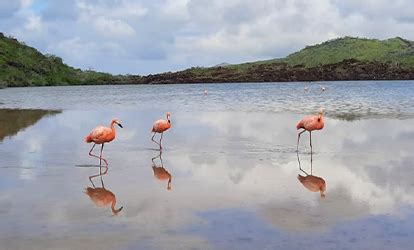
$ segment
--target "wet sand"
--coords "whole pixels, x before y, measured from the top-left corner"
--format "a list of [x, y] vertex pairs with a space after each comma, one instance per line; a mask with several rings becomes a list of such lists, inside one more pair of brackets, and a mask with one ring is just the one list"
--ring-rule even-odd
[[[159, 157], [153, 160], [159, 153], [151, 140], [150, 130], [153, 121], [165, 116], [161, 110], [77, 110], [52, 113], [32, 119], [35, 111], [19, 113], [20, 119], [27, 119], [5, 134], [0, 143], [0, 236], [1, 248], [8, 249], [251, 249], [295, 249], [300, 248], [339, 249], [410, 249], [413, 243], [414, 230], [413, 195], [414, 157], [412, 153], [414, 134], [414, 120], [384, 118], [346, 121], [327, 116], [324, 130], [312, 134], [314, 154], [310, 154], [308, 133], [302, 135], [299, 156], [301, 167], [307, 174], [322, 178], [326, 183], [325, 198], [307, 189], [297, 178], [298, 174], [305, 175], [299, 168], [296, 147], [297, 132], [294, 125], [304, 114], [270, 114], [266, 112], [248, 112], [226, 111], [205, 112], [173, 111], [172, 116], [172, 129], [165, 133], [162, 165]], [[88, 177], [99, 174], [99, 162], [87, 155], [91, 145], [83, 142], [83, 138], [98, 124], [107, 125], [115, 114], [125, 127], [117, 130], [117, 139], [105, 146], [104, 155], [109, 164], [108, 172], [101, 177], [93, 177], [91, 183]], [[116, 198], [115, 208], [124, 207], [116, 216], [109, 205], [99, 206], [85, 193], [86, 188], [102, 187], [111, 192]], [[171, 190], [168, 189], [168, 178], [157, 178], [156, 172], [164, 170], [171, 175]], [[1, 119], [0, 127], [4, 128], [11, 121]]]

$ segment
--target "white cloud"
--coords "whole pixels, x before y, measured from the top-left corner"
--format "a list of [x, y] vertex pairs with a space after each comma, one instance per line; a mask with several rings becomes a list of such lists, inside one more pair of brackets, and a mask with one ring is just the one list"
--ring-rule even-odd
[[164, 5], [162, 6], [161, 11], [161, 12], [167, 16], [178, 18], [188, 18], [187, 3], [188, 5], [189, 0], [166, 0]]
[[93, 17], [97, 17], [102, 16], [116, 18], [125, 18], [123, 19], [132, 18], [139, 18], [143, 16], [147, 13], [147, 9], [141, 5], [133, 1], [119, 1], [115, 2], [109, 1], [89, 1], [79, 0], [75, 2], [81, 12], [82, 10], [83, 14], [85, 14]]
[[[145, 1], [120, 0], [116, 1], [102, 0], [64, 0], [57, 3], [49, 0], [23, 0], [18, 4], [0, 4], [0, 29], [7, 34], [12, 35], [32, 46], [39, 48], [42, 52], [55, 53], [69, 63], [82, 68], [90, 67], [115, 73], [135, 73], [142, 74], [181, 69], [193, 66], [208, 66], [223, 62], [233, 63], [278, 57], [282, 57], [307, 45], [346, 35], [384, 39], [397, 36], [414, 40], [414, 15], [411, 11], [414, 7], [414, 3], [407, 0], [394, 1], [391, 6], [388, 1], [361, 1], [317, 0], [313, 1], [297, 0], [274, 0], [262, 1], [232, 0], [228, 1], [210, 0], [167, 0]], [[89, 56], [85, 62], [83, 57], [72, 53], [61, 53], [60, 45], [77, 37], [85, 49], [79, 49]], [[90, 48], [91, 43], [98, 48]]]
[[36, 15], [29, 15], [27, 18], [27, 20], [24, 27], [29, 31], [40, 31], [42, 28], [42, 24], [41, 17]]
[[96, 46], [96, 44], [94, 43], [90, 43], [82, 41], [80, 37], [76, 37], [72, 38], [60, 41], [57, 45], [51, 49], [54, 50], [58, 51], [64, 55], [69, 56], [69, 54], [73, 54], [73, 57], [77, 60], [88, 60], [86, 59], [90, 56], [89, 52], [93, 54], [93, 50]]
[[30, 6], [33, 2], [33, 0], [20, 0], [20, 5], [21, 3], [22, 8], [26, 8]]
[[131, 36], [135, 34], [135, 32], [133, 28], [123, 21], [121, 20], [107, 19], [103, 17], [99, 17], [101, 18], [96, 19], [94, 23], [94, 24], [96, 28], [103, 36], [112, 37], [116, 36], [117, 37], [121, 36], [121, 38], [127, 36]]

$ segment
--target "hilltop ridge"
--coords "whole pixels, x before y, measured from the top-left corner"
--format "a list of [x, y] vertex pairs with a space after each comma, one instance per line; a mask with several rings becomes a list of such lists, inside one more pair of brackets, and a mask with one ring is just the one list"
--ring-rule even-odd
[[155, 74], [145, 76], [133, 75], [116, 75], [88, 70], [77, 69], [65, 64], [60, 57], [52, 55], [44, 55], [37, 50], [11, 37], [7, 37], [0, 32], [0, 88], [6, 86], [33, 86], [56, 85], [107, 84], [148, 84], [230, 82], [270, 82], [303, 81], [366, 80], [414, 80], [414, 42], [399, 37], [383, 40], [363, 38], [346, 37], [329, 40], [319, 44], [308, 46], [283, 58], [237, 64], [222, 63], [211, 67], [195, 67], [180, 71]]
[[65, 64], [61, 58], [55, 55], [43, 54], [36, 49], [25, 44], [12, 37], [7, 37], [2, 33], [0, 33], [0, 86], [32, 86], [55, 85], [97, 84], [109, 83], [117, 78], [111, 74], [92, 71], [85, 71], [71, 67]]

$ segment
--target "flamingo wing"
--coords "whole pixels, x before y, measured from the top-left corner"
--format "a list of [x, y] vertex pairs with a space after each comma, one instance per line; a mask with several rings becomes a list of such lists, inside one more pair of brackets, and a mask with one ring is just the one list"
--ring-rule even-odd
[[88, 187], [86, 193], [94, 203], [98, 206], [105, 206], [109, 204], [112, 200], [112, 198], [113, 194], [109, 191], [104, 189], [105, 188], [92, 188]]
[[154, 175], [157, 179], [162, 180], [166, 180], [170, 178], [171, 178], [171, 176], [164, 168], [160, 167], [153, 167]]
[[303, 128], [309, 131], [309, 130], [313, 130], [316, 129], [318, 122], [318, 116], [306, 116], [298, 123], [297, 128]]
[[297, 129], [305, 128], [304, 127], [304, 119], [303, 119], [299, 121], [296, 127], [297, 127]]
[[151, 131], [160, 133], [164, 131], [166, 126], [168, 122], [165, 120], [161, 119], [154, 122], [153, 129], [153, 130]]
[[304, 126], [307, 127], [312, 127], [315, 122], [317, 122], [317, 117], [315, 116], [308, 116], [304, 122]]
[[300, 120], [297, 125], [297, 129], [304, 128], [305, 130], [307, 126], [312, 118], [312, 116], [306, 116]]
[[325, 186], [325, 182], [322, 178], [315, 176], [310, 175], [306, 177], [306, 179], [302, 184], [309, 190], [315, 192], [319, 191]]
[[105, 139], [106, 135], [109, 133], [111, 133], [111, 130], [109, 128], [102, 126], [98, 126], [100, 127], [96, 127], [91, 133], [91, 137], [94, 142], [99, 142]]

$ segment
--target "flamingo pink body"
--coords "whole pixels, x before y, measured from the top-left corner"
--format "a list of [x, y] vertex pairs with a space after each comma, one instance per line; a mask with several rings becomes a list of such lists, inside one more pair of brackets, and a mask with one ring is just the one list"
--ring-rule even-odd
[[[116, 131], [114, 125], [116, 124], [120, 127], [122, 128], [122, 126], [117, 119], [113, 119], [111, 122], [110, 127], [99, 126], [93, 129], [91, 133], [85, 137], [85, 142], [89, 143], [93, 142], [94, 144], [89, 153], [90, 156], [95, 157], [100, 159], [100, 161], [103, 160], [106, 164], [108, 166], [107, 162], [102, 156], [103, 147], [105, 143], [108, 143], [115, 139], [116, 135]], [[101, 144], [101, 154], [99, 157], [95, 155], [92, 154], [92, 151], [96, 144]]]
[[111, 204], [111, 208], [114, 215], [118, 214], [123, 208], [124, 207], [121, 207], [117, 209], [115, 208], [116, 202], [116, 198], [114, 194], [110, 191], [104, 188], [99, 187], [95, 188], [87, 187], [85, 191], [85, 192], [96, 205], [96, 206], [100, 207], [104, 207], [109, 205], [110, 204]]
[[152, 133], [153, 132], [158, 133], [162, 133], [169, 129], [171, 126], [170, 120], [160, 119], [153, 123]]
[[298, 128], [296, 129], [304, 129], [308, 131], [320, 130], [323, 129], [324, 125], [324, 119], [323, 114], [318, 114], [320, 115], [313, 115], [307, 116], [300, 120], [296, 127]]
[[308, 131], [310, 135], [310, 141], [311, 153], [312, 151], [312, 141], [311, 132], [315, 130], [320, 130], [324, 128], [324, 122], [323, 111], [321, 108], [318, 115], [313, 115], [307, 116], [300, 120], [296, 126], [297, 129], [305, 129], [298, 134], [297, 147], [297, 152], [298, 150], [300, 136], [303, 132]]
[[167, 187], [168, 190], [171, 190], [171, 183], [172, 177], [170, 173], [161, 166], [159, 166], [153, 165], [153, 170], [155, 178], [162, 181], [164, 180], [168, 180]]
[[[171, 127], [170, 114], [168, 111], [166, 114], [166, 119], [160, 119], [154, 122], [152, 129], [153, 134], [154, 133], [151, 139], [154, 142], [159, 145], [161, 151], [162, 147], [162, 139], [163, 133]], [[160, 141], [158, 142], [154, 140], [154, 137], [156, 133], [160, 133], [161, 134]]]
[[326, 188], [326, 184], [325, 180], [320, 177], [311, 175], [306, 176], [298, 175], [298, 180], [302, 183], [304, 187], [313, 192], [320, 192], [321, 197], [324, 198], [325, 196], [324, 191], [325, 193]]
[[111, 123], [110, 127], [99, 126], [93, 129], [91, 133], [85, 138], [85, 142], [89, 143], [93, 142], [97, 144], [101, 144], [105, 143], [110, 142], [115, 139], [116, 135], [116, 131], [114, 126], [115, 122], [115, 120], [114, 119]]

